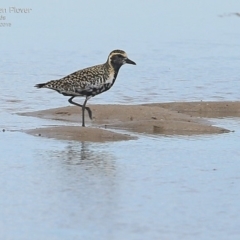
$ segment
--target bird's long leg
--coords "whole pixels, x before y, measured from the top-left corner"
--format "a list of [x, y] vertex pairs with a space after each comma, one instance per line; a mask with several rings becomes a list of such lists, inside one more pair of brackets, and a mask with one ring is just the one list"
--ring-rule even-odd
[[[86, 97], [85, 102], [84, 100], [84, 105], [82, 105], [72, 101], [72, 99], [76, 96], [71, 97], [68, 101], [70, 102], [68, 103], [70, 103], [77, 106], [81, 107], [82, 109], [83, 115], [84, 113], [85, 108], [88, 112], [89, 118], [92, 119], [92, 112], [90, 108], [88, 107], [86, 107], [86, 103], [89, 98]], [[84, 111], [83, 109], [84, 106]], [[83, 118], [84, 120], [84, 115]], [[85, 126], [84, 122], [83, 123]]]
[[87, 107], [86, 106], [87, 100], [89, 99], [87, 96], [82, 107], [82, 126], [85, 127], [85, 122], [84, 113], [85, 109], [89, 108]]

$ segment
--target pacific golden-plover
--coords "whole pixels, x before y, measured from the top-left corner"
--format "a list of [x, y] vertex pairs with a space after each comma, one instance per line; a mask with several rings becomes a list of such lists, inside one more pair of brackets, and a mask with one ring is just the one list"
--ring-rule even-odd
[[[92, 119], [92, 112], [90, 108], [86, 106], [87, 101], [92, 97], [108, 90], [111, 88], [115, 81], [120, 67], [126, 63], [136, 65], [136, 63], [129, 59], [124, 51], [120, 50], [113, 50], [109, 55], [106, 63], [83, 69], [75, 72], [60, 79], [47, 82], [46, 83], [36, 84], [35, 87], [40, 88], [48, 88], [56, 91], [65, 96], [70, 96], [69, 103], [73, 104], [82, 108], [82, 126], [85, 127], [85, 120], [84, 113], [85, 109], [87, 110], [89, 115], [90, 119]], [[83, 105], [77, 103], [72, 101], [74, 97], [82, 96], [86, 97]]]

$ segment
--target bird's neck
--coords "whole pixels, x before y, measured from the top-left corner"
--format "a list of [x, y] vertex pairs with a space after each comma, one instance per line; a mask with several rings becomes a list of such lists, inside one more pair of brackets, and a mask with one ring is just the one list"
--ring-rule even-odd
[[114, 71], [114, 78], [115, 80], [117, 76], [120, 68], [122, 65], [116, 64], [109, 64], [107, 61], [106, 64], [108, 71]]

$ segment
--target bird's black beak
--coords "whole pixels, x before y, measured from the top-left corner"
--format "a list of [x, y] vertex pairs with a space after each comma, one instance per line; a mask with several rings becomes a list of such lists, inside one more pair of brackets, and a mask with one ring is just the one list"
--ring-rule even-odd
[[135, 65], [137, 64], [133, 61], [127, 58], [126, 58], [125, 62], [129, 64], [131, 64]]

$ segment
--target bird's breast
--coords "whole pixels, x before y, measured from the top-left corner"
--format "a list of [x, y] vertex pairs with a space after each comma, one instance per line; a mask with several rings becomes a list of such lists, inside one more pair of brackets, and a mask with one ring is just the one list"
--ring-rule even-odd
[[105, 82], [105, 84], [110, 84], [111, 86], [114, 82], [115, 80], [115, 76], [113, 71], [112, 74], [111, 72]]

